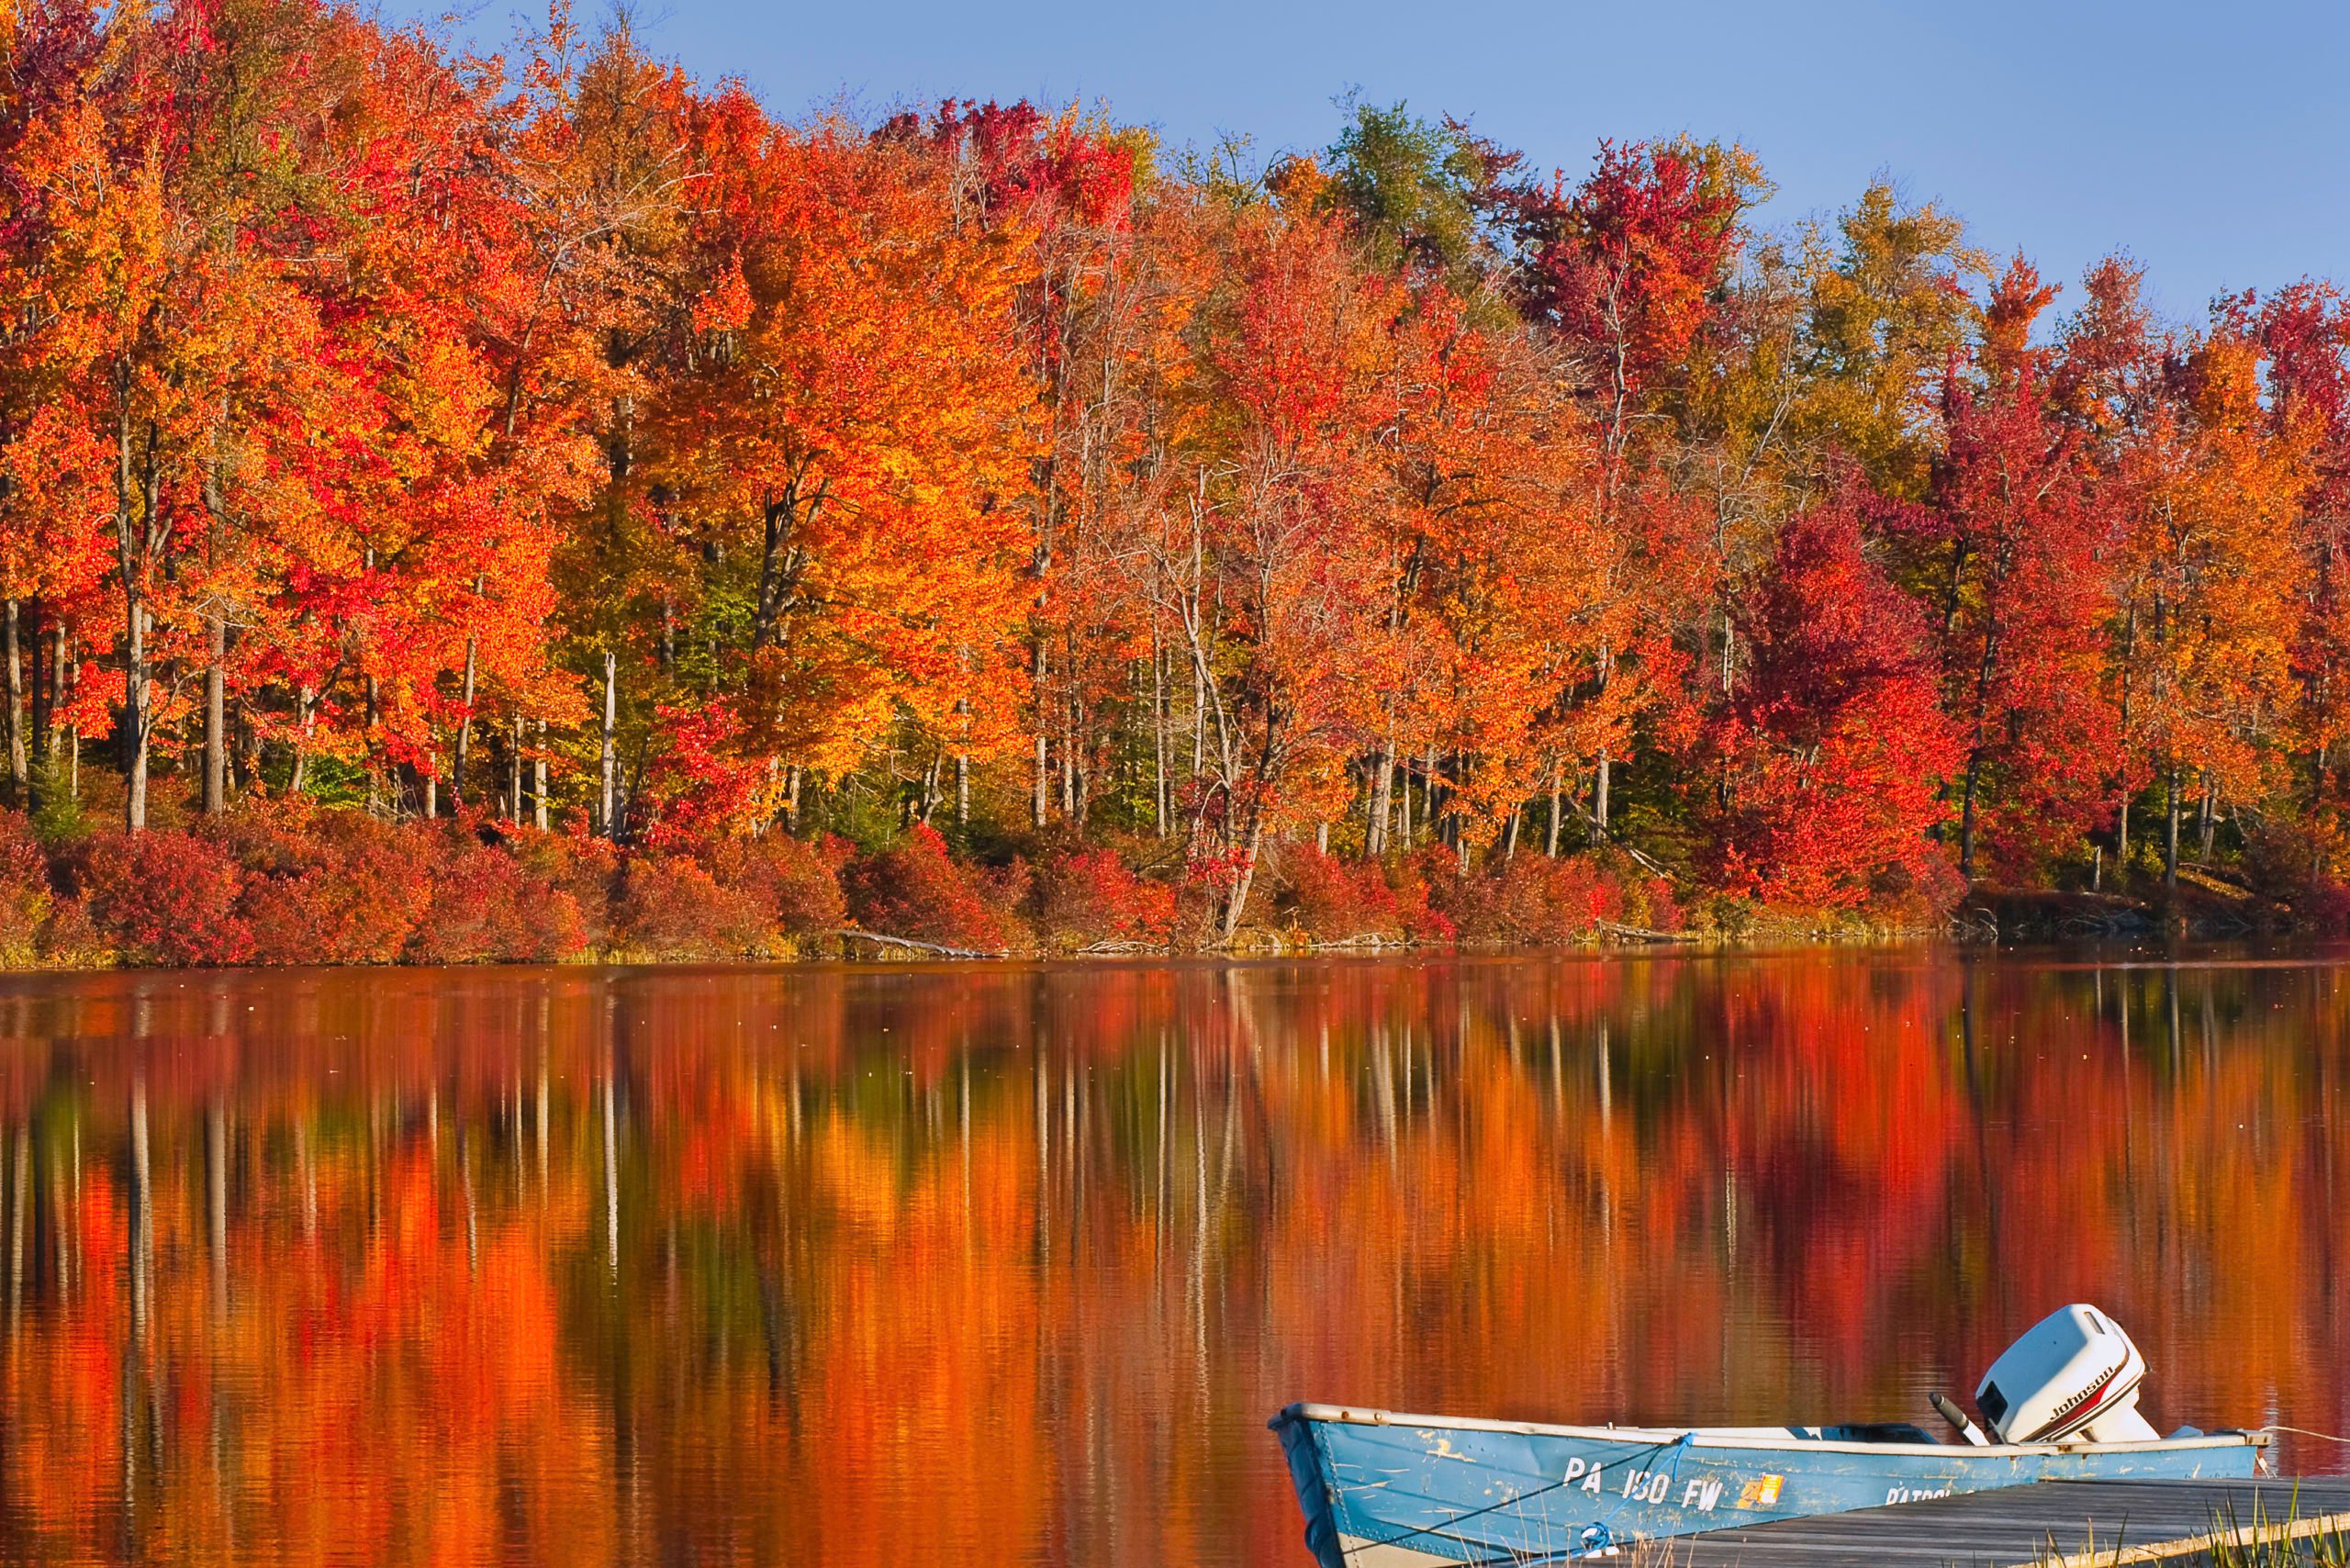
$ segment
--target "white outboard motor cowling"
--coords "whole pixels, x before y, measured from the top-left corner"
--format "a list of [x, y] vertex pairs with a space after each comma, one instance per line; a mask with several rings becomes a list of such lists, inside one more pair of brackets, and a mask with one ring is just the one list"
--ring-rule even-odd
[[2060, 1308], [2028, 1331], [1994, 1362], [1975, 1392], [1975, 1402], [2001, 1442], [2017, 1443], [2064, 1441], [2123, 1442], [2157, 1440], [2158, 1433], [2136, 1410], [2138, 1390], [2147, 1370], [2143, 1358], [2128, 1335], [2096, 1307], [2078, 1304]]

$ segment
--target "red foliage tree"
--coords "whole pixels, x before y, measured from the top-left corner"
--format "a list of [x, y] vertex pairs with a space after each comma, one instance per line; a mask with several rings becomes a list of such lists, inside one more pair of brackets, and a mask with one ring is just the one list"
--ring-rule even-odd
[[2048, 395], [2043, 352], [2030, 345], [2031, 322], [2053, 295], [2020, 258], [1995, 286], [1974, 380], [1950, 375], [1942, 397], [1946, 435], [1925, 507], [1899, 510], [1893, 524], [1938, 630], [1945, 706], [1964, 746], [1957, 779], [1959, 873], [1975, 875], [1979, 839], [2003, 873], [2030, 878], [2100, 821], [2109, 805], [2106, 781], [2117, 737], [2116, 718], [2103, 686], [2104, 649], [2112, 605], [2100, 557], [2117, 530], [2108, 498], [2096, 488], [2078, 431], [2062, 421]]
[[1961, 758], [1960, 743], [1942, 709], [1927, 628], [1918, 607], [1893, 584], [1863, 548], [1863, 497], [1848, 473], [1825, 500], [1797, 517], [1785, 529], [1762, 581], [1747, 600], [1741, 629], [1751, 661], [1709, 737], [1703, 816], [1711, 824], [1714, 859], [1723, 886], [1767, 901], [1823, 907], [1910, 899], [1934, 909], [1954, 893], [1949, 861], [1929, 834], [1948, 817], [1938, 790]]

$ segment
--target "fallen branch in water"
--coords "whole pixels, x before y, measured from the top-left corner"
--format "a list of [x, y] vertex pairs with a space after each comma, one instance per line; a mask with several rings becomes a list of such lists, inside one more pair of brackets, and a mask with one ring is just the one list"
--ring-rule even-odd
[[1404, 948], [1411, 945], [1409, 938], [1372, 932], [1359, 934], [1348, 937], [1325, 940], [1309, 939], [1299, 944], [1303, 950], [1316, 951], [1371, 950], [1378, 951]]
[[843, 938], [858, 938], [893, 946], [927, 952], [945, 957], [969, 959], [1002, 958], [1010, 956], [1007, 950], [985, 951], [961, 948], [878, 933], [844, 927], [831, 934]]
[[1602, 920], [1595, 922], [1595, 929], [1609, 935], [1651, 942], [1669, 943], [1693, 943], [1701, 939], [1697, 936], [1687, 933], [1668, 932]]

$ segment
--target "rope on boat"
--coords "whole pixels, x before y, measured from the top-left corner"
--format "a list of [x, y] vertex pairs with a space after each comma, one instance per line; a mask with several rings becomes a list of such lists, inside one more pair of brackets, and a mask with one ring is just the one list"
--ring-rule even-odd
[[[1467, 1520], [1516, 1506], [1526, 1501], [1566, 1487], [1571, 1484], [1563, 1479], [1491, 1505], [1451, 1517], [1440, 1524], [1412, 1528], [1378, 1540], [1363, 1541], [1344, 1551], [1348, 1559], [1375, 1549], [1428, 1536], [1461, 1540], [1449, 1532]], [[1607, 1549], [1613, 1540], [1607, 1523], [1632, 1499], [1626, 1494], [1604, 1518], [1584, 1529], [1575, 1548], [1530, 1557], [1517, 1552], [1503, 1558], [1472, 1559], [1464, 1568], [1476, 1568], [1484, 1563], [1525, 1565], [1595, 1553]], [[1677, 1482], [1682, 1456], [1693, 1443], [1697, 1433], [1691, 1429], [1669, 1443], [1657, 1443], [1646, 1451], [1662, 1452], [1668, 1448], [1673, 1449], [1672, 1477]], [[1598, 1531], [1601, 1544], [1597, 1549], [1585, 1547], [1594, 1531]]]
[[2287, 1425], [2272, 1423], [2255, 1429], [2265, 1432], [2284, 1432], [2304, 1437], [2313, 1438], [2339, 1444], [2350, 1444], [2350, 1438]]
[[1486, 1506], [1453, 1516], [1440, 1524], [1408, 1529], [1388, 1537], [1364, 1541], [1345, 1550], [1345, 1555], [1351, 1559], [1365, 1551], [1422, 1537], [1436, 1536], [1449, 1540], [1463, 1539], [1449, 1535], [1449, 1529], [1467, 1520], [1513, 1506], [1525, 1501], [1564, 1487], [1569, 1484], [1561, 1480]]
[[[1622, 1495], [1606, 1516], [1585, 1528], [1578, 1536], [1578, 1551], [1582, 1555], [1595, 1556], [1617, 1550], [1611, 1526], [1616, 1515], [1633, 1499], [1628, 1492]], [[1667, 1492], [1669, 1497], [1673, 1484], [1677, 1483], [1682, 1458], [1693, 1442], [1696, 1433], [1693, 1430], [1685, 1432], [1672, 1444], [1673, 1457]]]

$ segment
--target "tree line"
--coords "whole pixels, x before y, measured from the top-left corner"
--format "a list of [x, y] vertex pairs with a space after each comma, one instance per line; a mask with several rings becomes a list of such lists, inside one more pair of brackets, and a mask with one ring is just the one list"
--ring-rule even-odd
[[1948, 908], [1968, 881], [2087, 885], [2212, 864], [2292, 898], [2329, 896], [2342, 847], [2348, 316], [2327, 282], [2221, 297], [2197, 323], [2158, 321], [2124, 256], [2062, 289], [1880, 181], [1831, 220], [1762, 227], [1769, 181], [1748, 149], [1692, 140], [1602, 143], [1586, 170], [1547, 174], [1460, 121], [1348, 99], [1331, 145], [1312, 154], [1173, 147], [1102, 112], [959, 101], [875, 118], [776, 118], [737, 83], [694, 81], [619, 22], [591, 33], [559, 10], [508, 58], [312, 0], [202, 0], [145, 8], [37, 0], [9, 22], [0, 94], [0, 549], [10, 797], [52, 835], [115, 812], [129, 832], [266, 798], [588, 833], [631, 846], [769, 832], [879, 843], [921, 823], [980, 858], [1046, 835], [1107, 845], [1205, 901], [1213, 931], [1238, 930], [1270, 851], [1474, 867], [1604, 846], [1684, 886], [1798, 907]]

